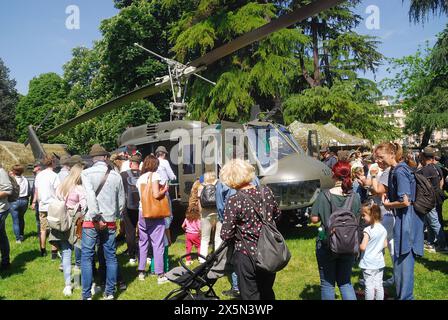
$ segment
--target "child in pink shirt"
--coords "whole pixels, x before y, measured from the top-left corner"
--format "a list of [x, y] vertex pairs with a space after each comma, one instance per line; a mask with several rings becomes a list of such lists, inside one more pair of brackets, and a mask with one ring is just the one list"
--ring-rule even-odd
[[[196, 248], [198, 253], [200, 252], [201, 232], [201, 222], [200, 215], [198, 210], [193, 209], [187, 211], [185, 219], [182, 226], [186, 233], [186, 253], [190, 254], [194, 245]], [[186, 265], [190, 265], [193, 263], [190, 255], [186, 256]]]

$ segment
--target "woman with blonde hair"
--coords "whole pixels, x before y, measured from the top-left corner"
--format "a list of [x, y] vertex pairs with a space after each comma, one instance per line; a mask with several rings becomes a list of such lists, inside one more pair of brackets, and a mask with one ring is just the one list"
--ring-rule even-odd
[[255, 187], [252, 183], [255, 177], [255, 171], [254, 167], [244, 160], [238, 159], [234, 159], [227, 163], [222, 169], [220, 175], [221, 181], [231, 188], [237, 190], [237, 193], [231, 196], [227, 201], [224, 212], [224, 220], [221, 232], [221, 237], [223, 241], [234, 240], [234, 251], [232, 262], [238, 277], [240, 293], [243, 300], [271, 300], [275, 299], [275, 294], [273, 290], [273, 286], [275, 279], [275, 273], [268, 273], [256, 268], [254, 261], [257, 250], [257, 245], [262, 227], [262, 222], [257, 213], [262, 213], [264, 207], [265, 217], [268, 222], [278, 219], [280, 214], [280, 210], [272, 192], [268, 186]]
[[208, 196], [211, 194], [215, 195], [217, 179], [215, 172], [209, 171], [204, 173], [203, 182], [198, 186], [197, 193], [199, 201], [198, 202], [198, 207], [201, 218], [201, 232], [200, 255], [199, 260], [202, 264], [205, 260], [201, 257], [206, 257], [208, 254], [210, 240], [213, 228], [215, 228], [215, 236], [213, 242], [215, 249], [218, 248], [222, 241], [220, 235], [222, 224], [218, 219], [218, 216], [216, 204], [216, 199], [211, 201], [206, 201]]
[[81, 185], [81, 173], [84, 167], [80, 164], [75, 164], [70, 170], [69, 174], [59, 186], [56, 191], [58, 198], [63, 199], [66, 203], [67, 213], [72, 221], [71, 228], [67, 231], [63, 232], [51, 229], [49, 238], [49, 242], [60, 249], [62, 256], [62, 264], [65, 282], [63, 293], [66, 297], [72, 295], [71, 280], [71, 258], [73, 245], [79, 250], [75, 250], [75, 256], [80, 256], [80, 245], [81, 245], [76, 236], [76, 220], [80, 217], [86, 208], [86, 199], [83, 188]]

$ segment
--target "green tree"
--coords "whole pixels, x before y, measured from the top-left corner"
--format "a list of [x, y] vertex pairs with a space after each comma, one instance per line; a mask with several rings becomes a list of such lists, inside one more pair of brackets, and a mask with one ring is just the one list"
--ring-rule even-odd
[[[376, 50], [379, 42], [375, 37], [357, 34], [354, 30], [362, 21], [362, 17], [354, 13], [354, 8], [361, 2], [358, 0], [345, 1], [340, 5], [322, 12], [317, 15], [298, 24], [303, 31], [307, 38], [306, 44], [298, 49], [298, 58], [300, 62], [301, 73], [310, 87], [325, 85], [331, 87], [335, 79], [355, 79], [357, 71], [370, 71], [375, 72], [384, 56]], [[293, 0], [289, 6], [293, 8], [302, 7], [312, 2], [309, 0]]]
[[430, 14], [435, 15], [448, 14], [448, 1], [444, 0], [411, 0], [411, 5], [409, 11], [409, 17], [410, 21], [414, 21], [415, 23], [422, 22], [425, 20], [429, 20]]
[[[237, 52], [217, 62], [202, 73], [206, 77], [218, 83], [214, 88], [201, 80], [193, 79], [192, 87], [190, 91], [189, 108], [191, 118], [211, 122], [215, 122], [221, 119], [238, 119], [242, 121], [247, 120], [251, 106], [258, 103], [264, 109], [280, 105], [283, 98], [290, 92], [294, 77], [298, 69], [298, 62], [294, 55], [295, 49], [307, 40], [298, 28], [282, 29], [263, 40], [241, 49]], [[197, 4], [194, 11], [185, 12], [180, 20], [171, 27], [171, 39], [174, 45], [173, 50], [176, 54], [176, 58], [183, 62], [189, 61], [215, 48], [267, 23], [278, 16], [278, 8], [272, 3], [261, 3], [253, 1], [234, 1], [203, 0], [186, 2]], [[166, 1], [167, 5], [174, 1]]]
[[0, 59], [0, 123], [2, 124], [0, 128], [0, 140], [15, 140], [15, 109], [18, 102], [19, 97], [17, 92], [15, 88], [16, 84], [15, 80], [10, 78], [9, 74], [9, 70], [4, 63], [2, 59]]
[[36, 125], [41, 123], [49, 111], [53, 109], [56, 111], [42, 124], [40, 132], [43, 132], [52, 128], [55, 122], [54, 119], [57, 110], [65, 104], [69, 89], [64, 79], [55, 73], [46, 73], [32, 79], [29, 84], [29, 90], [26, 96], [21, 97], [16, 109], [16, 125], [18, 137], [18, 141], [23, 142], [27, 139], [27, 128], [29, 124]]
[[[55, 124], [62, 124], [67, 120], [83, 113], [113, 98], [109, 81], [103, 71], [108, 66], [103, 63], [101, 42], [99, 42], [91, 49], [81, 47], [73, 49], [73, 58], [64, 65], [64, 77], [71, 89], [67, 97], [67, 103], [59, 109], [55, 119]], [[127, 127], [160, 121], [160, 113], [150, 101], [142, 100], [122, 107], [106, 114], [98, 119], [94, 119], [81, 124], [65, 133], [50, 140], [66, 144], [72, 153], [86, 153], [93, 143], [100, 143], [111, 150], [116, 148], [116, 139]]]
[[[261, 105], [262, 109], [281, 108], [290, 95], [299, 93], [308, 88], [319, 86], [331, 87], [335, 81], [345, 79], [357, 79], [356, 71], [376, 70], [383, 56], [375, 49], [378, 43], [374, 38], [357, 34], [354, 30], [362, 18], [352, 12], [358, 1], [349, 1], [339, 6], [326, 11], [293, 27], [276, 32], [264, 40], [246, 47], [214, 64], [202, 74], [218, 83], [215, 88], [195, 78], [190, 94], [189, 109], [191, 118], [214, 122], [220, 119], [226, 119], [244, 121], [248, 119], [250, 107], [255, 104]], [[173, 49], [178, 59], [187, 62], [239, 36], [264, 24], [293, 9], [309, 4], [310, 0], [280, 1], [238, 1], [198, 0], [185, 2], [196, 4], [196, 10], [184, 12], [182, 18], [171, 28], [171, 38], [174, 45]], [[167, 5], [178, 1], [164, 0]], [[318, 121], [317, 116], [309, 121]]]
[[397, 90], [398, 99], [403, 99], [403, 108], [407, 112], [406, 125], [405, 129], [407, 133], [422, 134], [421, 148], [427, 146], [433, 131], [448, 127], [448, 88], [446, 79], [440, 75], [432, 65], [434, 51], [427, 47], [424, 51], [419, 49], [414, 55], [407, 56], [397, 59], [391, 59], [391, 69], [397, 70], [395, 77], [384, 80], [384, 86]]
[[387, 139], [392, 139], [398, 136], [398, 132], [389, 122], [384, 119], [384, 110], [378, 107], [376, 103], [380, 95], [375, 83], [369, 80], [360, 79], [346, 81], [336, 80], [332, 87], [318, 86], [305, 90], [300, 94], [291, 95], [285, 102], [284, 111], [285, 122], [289, 124], [296, 120], [307, 123], [314, 122], [326, 123], [331, 122], [340, 128], [354, 134], [370, 140], [375, 143]]

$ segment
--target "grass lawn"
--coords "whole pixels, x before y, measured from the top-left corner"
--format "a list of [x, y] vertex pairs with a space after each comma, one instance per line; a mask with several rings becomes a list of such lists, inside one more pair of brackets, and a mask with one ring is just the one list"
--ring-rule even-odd
[[[8, 216], [6, 227], [11, 246], [11, 266], [10, 270], [0, 273], [0, 299], [21, 300], [29, 299], [38, 300], [81, 299], [81, 290], [74, 290], [73, 297], [65, 298], [62, 293], [64, 285], [62, 272], [58, 270], [59, 261], [51, 261], [50, 256], [42, 258], [39, 252], [34, 213], [29, 210], [26, 215], [25, 242], [16, 245], [12, 230], [12, 220]], [[283, 300], [320, 299], [319, 278], [314, 248], [315, 244], [316, 226], [310, 226], [302, 229], [295, 229], [287, 234], [287, 241], [292, 254], [292, 258], [289, 264], [282, 272], [278, 273], [274, 288], [277, 298]], [[425, 256], [417, 261], [415, 269], [415, 298], [419, 300], [438, 299], [448, 299], [448, 254], [429, 253], [425, 252]], [[157, 300], [162, 299], [173, 289], [178, 287], [174, 284], [168, 283], [158, 286], [156, 276], [149, 276], [143, 281], [138, 281], [136, 268], [126, 265], [128, 258], [123, 252], [126, 248], [126, 244], [120, 243], [117, 251], [119, 261], [128, 289], [117, 294], [117, 298], [121, 300], [131, 299], [135, 300], [150, 299]], [[178, 265], [177, 257], [185, 253], [184, 235], [178, 237], [176, 241], [170, 248], [171, 267]], [[229, 288], [229, 281], [225, 278], [220, 278], [214, 287], [218, 295]], [[358, 283], [361, 275], [360, 269], [355, 266], [352, 279], [356, 290], [361, 289]], [[386, 278], [390, 277], [392, 272], [390, 257], [386, 253]], [[444, 208], [444, 217], [448, 221], [448, 202]]]

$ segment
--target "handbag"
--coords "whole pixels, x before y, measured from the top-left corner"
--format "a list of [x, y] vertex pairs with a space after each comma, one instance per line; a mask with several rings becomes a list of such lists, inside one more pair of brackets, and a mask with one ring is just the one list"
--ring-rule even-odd
[[170, 208], [168, 198], [164, 195], [161, 199], [157, 199], [153, 196], [152, 191], [152, 172], [149, 178], [149, 183], [145, 184], [141, 184], [141, 194], [142, 210], [142, 214], [143, 218], [158, 219], [165, 218], [170, 216]]

